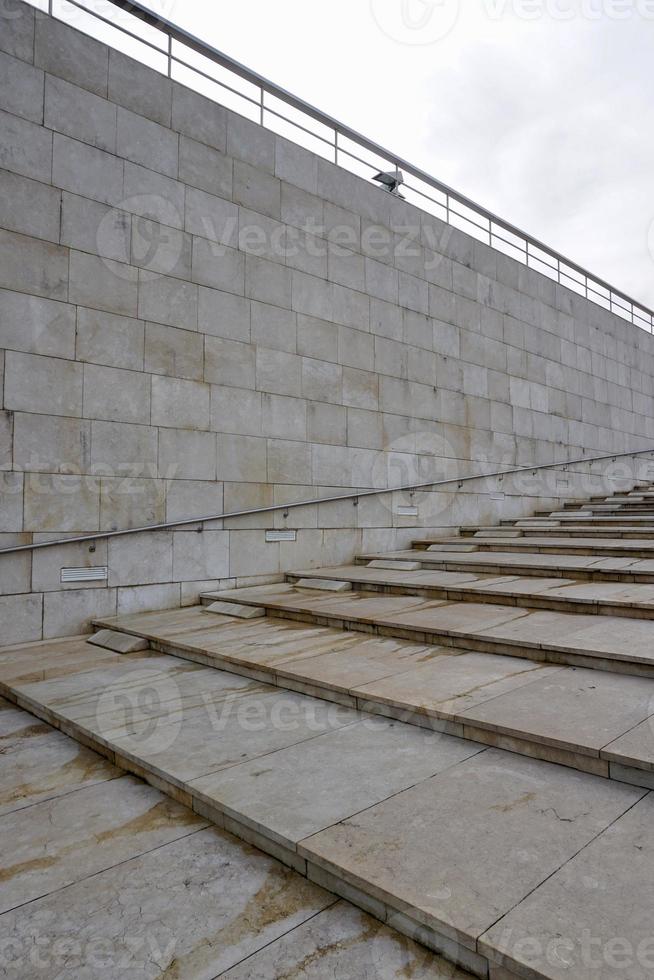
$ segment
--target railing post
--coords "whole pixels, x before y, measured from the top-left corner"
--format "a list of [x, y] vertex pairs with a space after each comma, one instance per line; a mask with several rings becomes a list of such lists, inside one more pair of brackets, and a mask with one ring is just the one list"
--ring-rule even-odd
[[168, 38], [168, 77], [172, 79], [172, 37], [169, 33]]

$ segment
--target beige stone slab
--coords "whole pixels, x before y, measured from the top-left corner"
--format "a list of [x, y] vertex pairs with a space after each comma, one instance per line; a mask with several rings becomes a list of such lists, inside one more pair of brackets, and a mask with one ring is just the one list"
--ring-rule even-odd
[[371, 701], [376, 701], [409, 711], [423, 713], [432, 717], [449, 718], [464, 716], [467, 709], [514, 690], [521, 691], [540, 677], [559, 673], [561, 668], [549, 667], [530, 661], [490, 654], [463, 653], [457, 656], [441, 656], [426, 664], [365, 685], [352, 688], [352, 692], [359, 698]]
[[125, 654], [138, 652], [149, 648], [149, 644], [147, 640], [113, 630], [104, 629], [97, 632], [88, 638], [87, 642], [93, 645], [108, 649], [116, 653]]
[[0, 881], [0, 913], [50, 893], [142, 853], [198, 830], [207, 825], [198, 816], [131, 776], [103, 782], [0, 817]]
[[351, 709], [335, 703], [309, 698], [294, 692], [276, 690], [268, 694], [249, 695], [234, 701], [229, 700], [170, 719], [161, 719], [154, 730], [141, 728], [132, 733], [121, 734], [119, 729], [113, 729], [109, 737], [115, 751], [138, 761], [163, 778], [169, 778], [181, 786], [191, 779], [242, 764], [280, 749], [347, 726], [359, 720], [359, 714]]
[[363, 640], [345, 649], [295, 659], [283, 660], [275, 664], [275, 672], [281, 683], [290, 678], [302, 679], [317, 686], [358, 695], [358, 689], [369, 683], [400, 674], [414, 667], [457, 655], [457, 651], [435, 645], [422, 646], [408, 642], [375, 637]]
[[98, 621], [98, 625], [105, 626], [112, 629], [119, 629], [127, 632], [132, 631], [146, 635], [156, 634], [162, 637], [170, 638], [189, 629], [216, 628], [216, 622], [208, 619], [203, 614], [202, 607], [194, 606], [183, 609], [177, 609], [161, 612], [150, 612], [103, 619]]
[[278, 980], [282, 978], [301, 978], [305, 980], [324, 980], [329, 977], [345, 980], [388, 980], [404, 977], [414, 980], [470, 980], [470, 975], [456, 968], [415, 941], [402, 937], [398, 933], [345, 902], [341, 901], [221, 975], [223, 980]]
[[579, 668], [565, 668], [539, 678], [537, 674], [532, 684], [503, 694], [491, 701], [471, 707], [462, 712], [460, 720], [521, 738], [528, 738], [549, 745], [598, 757], [601, 749], [654, 712], [654, 680]]
[[4, 814], [96, 784], [113, 779], [120, 775], [119, 771], [105, 759], [90, 751], [26, 712], [14, 709], [0, 712], [1, 733], [0, 738], [0, 814]]
[[621, 735], [609, 744], [605, 745], [601, 753], [602, 758], [626, 767], [632, 767], [654, 772], [654, 703], [650, 703], [648, 717], [628, 731]]
[[642, 797], [642, 790], [541, 762], [490, 749], [354, 817], [301, 842], [298, 852], [402, 912], [411, 912], [417, 919], [475, 950], [477, 938]]
[[519, 620], [480, 630], [480, 634], [487, 638], [508, 640], [572, 653], [590, 653], [594, 655], [605, 655], [615, 660], [636, 661], [643, 663], [654, 663], [654, 623], [648, 620], [551, 612], [532, 612]]
[[393, 616], [393, 622], [419, 629], [477, 634], [488, 631], [493, 628], [500, 630], [507, 624], [519, 621], [528, 615], [528, 611], [510, 606], [493, 605], [469, 602], [457, 603], [438, 604], [418, 610], [411, 610], [406, 613]]
[[107, 651], [89, 646], [84, 639], [71, 638], [58, 641], [46, 641], [0, 651], [0, 685], [16, 683], [20, 680], [24, 682], [41, 680], [56, 676], [79, 672], [88, 666], [92, 669], [98, 666], [109, 665], [120, 662], [120, 657], [112, 651]]
[[204, 613], [217, 614], [242, 619], [253, 619], [265, 617], [265, 609], [261, 607], [244, 605], [239, 603], [226, 601], [216, 601], [204, 607]]
[[192, 781], [191, 786], [205, 802], [213, 804], [270, 835], [285, 846], [293, 846], [300, 840], [373, 805], [400, 791], [472, 756], [480, 749], [472, 743], [379, 718], [367, 717], [359, 723], [267, 755], [261, 759]]
[[480, 940], [480, 949], [498, 963], [512, 969], [522, 977], [545, 977], [551, 980], [616, 980], [619, 976], [632, 980], [651, 980], [654, 970], [654, 956], [652, 938], [652, 909], [654, 905], [654, 845], [651, 831], [654, 820], [654, 795], [648, 794], [501, 919]]
[[317, 590], [342, 593], [351, 591], [352, 587], [351, 583], [346, 581], [339, 581], [335, 579], [317, 578], [302, 578], [295, 583], [295, 588], [300, 589]]
[[[61, 980], [62, 976], [92, 979], [101, 976], [110, 980], [156, 980], [161, 977], [200, 980], [215, 977], [333, 904], [335, 898], [257, 850], [212, 827], [153, 850], [66, 888], [64, 902], [60, 892], [33, 902], [1, 917], [3, 935], [12, 936], [13, 971], [22, 976], [35, 975], [30, 957], [40, 939], [46, 938], [49, 956], [42, 955], [37, 975], [45, 980]], [[61, 954], [56, 951], [66, 950], [63, 968]]]

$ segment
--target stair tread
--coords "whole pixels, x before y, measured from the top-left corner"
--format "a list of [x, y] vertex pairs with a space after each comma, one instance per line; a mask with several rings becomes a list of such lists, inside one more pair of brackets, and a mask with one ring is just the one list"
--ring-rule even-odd
[[[147, 773], [188, 794], [193, 802], [229, 819], [236, 832], [255, 833], [258, 846], [283, 849], [288, 861], [309, 861], [309, 878], [327, 871], [332, 887], [348, 889], [362, 902], [385, 903], [380, 913], [396, 925], [402, 917], [460, 945], [459, 957], [481, 974], [487, 961], [518, 967], [521, 961], [501, 946], [506, 937], [496, 926], [531, 904], [582, 852], [586, 855], [601, 840], [602, 859], [594, 874], [612, 868], [612, 895], [631, 888], [631, 865], [618, 877], [622, 849], [610, 847], [610, 835], [629, 839], [630, 826], [646, 790], [455, 737], [368, 715], [217, 670], [187, 663], [180, 672], [178, 658], [150, 653], [146, 681], [150, 686], [156, 676], [159, 693], [175, 692], [175, 700], [160, 699], [156, 736], [144, 738], [133, 718], [152, 724], [152, 711], [138, 711], [138, 692], [144, 683], [143, 664], [125, 657], [113, 666], [33, 683], [10, 683], [11, 694], [40, 715], [66, 724], [75, 735], [101, 744]], [[611, 903], [596, 923], [609, 937], [618, 933], [639, 942], [646, 925], [637, 919], [622, 923], [624, 903]], [[244, 638], [280, 628], [268, 620], [214, 627], [216, 635]], [[246, 712], [265, 704], [262, 726], [243, 725], [239, 711], [224, 711], [235, 699]], [[294, 726], [267, 725], [264, 720], [293, 708]], [[47, 663], [47, 645], [24, 648], [24, 658]], [[654, 855], [638, 850], [638, 859], [651, 882]], [[119, 625], [156, 622], [154, 614], [118, 618]], [[116, 712], [112, 691], [128, 699], [133, 710]], [[201, 609], [186, 618], [187, 634], [203, 617]], [[541, 965], [537, 976], [557, 980], [548, 964]], [[440, 664], [458, 664], [462, 657], [442, 657]], [[568, 670], [545, 668], [551, 680]], [[516, 840], [527, 858], [516, 861]], [[525, 663], [525, 671], [539, 675], [537, 666]], [[165, 626], [180, 630], [170, 616]]]

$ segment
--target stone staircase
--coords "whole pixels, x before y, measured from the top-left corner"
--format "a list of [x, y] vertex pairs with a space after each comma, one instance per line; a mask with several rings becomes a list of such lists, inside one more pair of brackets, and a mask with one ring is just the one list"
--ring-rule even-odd
[[492, 528], [466, 527], [453, 537], [417, 541], [402, 553], [360, 555], [352, 565], [295, 571], [282, 583], [204, 595], [203, 606], [103, 620], [97, 626], [146, 640], [150, 649], [121, 656], [84, 644], [87, 653], [62, 647], [44, 657], [42, 644], [10, 654], [0, 674], [0, 692], [245, 839], [482, 979], [644, 980], [654, 975], [651, 941], [654, 891], [654, 657], [654, 488], [648, 486]]

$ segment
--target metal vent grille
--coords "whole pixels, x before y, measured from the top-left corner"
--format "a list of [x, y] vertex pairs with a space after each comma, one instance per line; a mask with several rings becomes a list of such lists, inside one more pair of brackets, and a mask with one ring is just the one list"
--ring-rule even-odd
[[61, 583], [99, 581], [106, 581], [108, 578], [108, 566], [93, 566], [91, 567], [80, 567], [62, 568], [60, 578]]
[[296, 541], [296, 530], [267, 530], [265, 536], [266, 542], [289, 541]]

